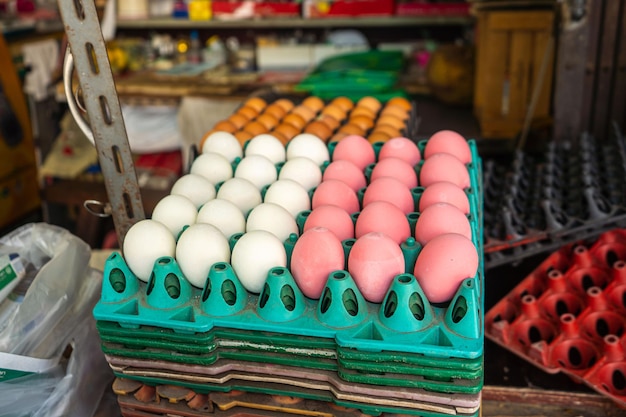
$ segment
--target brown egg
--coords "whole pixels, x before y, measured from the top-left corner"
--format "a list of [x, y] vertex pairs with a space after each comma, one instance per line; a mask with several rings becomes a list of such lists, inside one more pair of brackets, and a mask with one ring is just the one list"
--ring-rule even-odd
[[246, 143], [245, 142], [254, 137], [254, 135], [248, 132], [243, 130], [240, 130], [236, 132], [235, 131], [234, 135], [242, 146]]
[[259, 112], [253, 108], [248, 106], [244, 106], [240, 108], [234, 113], [239, 114], [240, 114], [248, 119], [249, 121], [255, 119]]
[[307, 123], [313, 119], [316, 116], [317, 112], [315, 112], [309, 108], [303, 105], [298, 105], [292, 110], [291, 114], [296, 114], [302, 117]]
[[305, 128], [304, 133], [310, 133], [318, 137], [324, 141], [327, 141], [332, 134], [332, 130], [324, 123], [320, 121], [315, 120], [308, 124]]
[[244, 116], [245, 115], [238, 113], [236, 113], [229, 116], [228, 121], [229, 121], [239, 129], [240, 129], [250, 120]]
[[317, 119], [320, 121], [324, 123], [333, 131], [334, 131], [339, 127], [340, 123], [340, 121], [329, 115], [325, 114], [323, 114]]
[[268, 129], [262, 124], [257, 121], [251, 121], [245, 125], [243, 130], [255, 136], [268, 132]]
[[275, 103], [271, 104], [265, 109], [264, 114], [269, 114], [278, 120], [281, 120], [287, 113], [287, 112], [284, 108], [279, 105]]
[[362, 136], [365, 134], [365, 130], [363, 129], [359, 126], [351, 123], [347, 123], [339, 128], [338, 132], [345, 133], [351, 135], [358, 135]]
[[382, 124], [384, 125], [377, 125], [371, 133], [380, 132], [384, 133], [388, 135], [392, 138], [399, 137], [403, 136], [400, 130], [399, 130], [392, 126], [387, 124]]
[[394, 105], [402, 108], [408, 111], [412, 110], [412, 106], [409, 100], [403, 97], [394, 97], [387, 101], [386, 106]]
[[405, 120], [409, 118], [409, 112], [399, 106], [391, 105], [392, 106], [387, 106], [383, 108], [381, 112], [379, 117], [381, 117], [385, 115], [390, 115], [398, 118], [402, 120]]
[[281, 107], [285, 112], [286, 113], [290, 112], [293, 108], [294, 107], [294, 103], [290, 100], [285, 98], [282, 98], [277, 100], [271, 105], [277, 105]]
[[312, 120], [314, 119], [317, 114], [314, 111], [307, 107], [302, 105], [298, 105], [291, 110], [291, 114], [296, 114], [304, 119], [304, 121], [308, 123]]
[[321, 114], [330, 116], [341, 122], [342, 121], [346, 119], [347, 115], [346, 111], [338, 105], [330, 104], [328, 105], [322, 109]]
[[366, 131], [373, 127], [374, 125], [374, 121], [370, 117], [363, 115], [359, 115], [352, 117], [351, 117], [348, 122], [357, 125]]
[[375, 113], [376, 113], [381, 109], [382, 105], [379, 100], [372, 96], [366, 96], [357, 101], [356, 107], [365, 107], [371, 110]]
[[307, 122], [301, 115], [294, 113], [289, 113], [282, 119], [282, 123], [290, 124], [291, 125], [298, 129], [298, 132], [301, 132]]
[[335, 104], [342, 108], [345, 112], [348, 112], [354, 108], [354, 104], [352, 100], [346, 97], [342, 96], [336, 98], [331, 101], [331, 104]]
[[254, 108], [257, 112], [257, 113], [261, 113], [267, 106], [267, 102], [263, 99], [259, 97], [254, 97], [247, 99], [244, 104], [244, 106], [246, 106]]
[[284, 145], [286, 145], [289, 141], [292, 138], [289, 138], [280, 132], [276, 131], [273, 131], [271, 134], [275, 137]]
[[362, 115], [367, 116], [372, 119], [376, 119], [376, 112], [373, 111], [368, 108], [359, 106], [357, 106], [350, 112], [349, 117], [353, 117]]
[[273, 131], [273, 134], [277, 132], [284, 136], [287, 140], [291, 139], [301, 132], [301, 129], [299, 129], [292, 125], [288, 123], [284, 123], [279, 124]]
[[376, 131], [369, 135], [367, 139], [370, 143], [383, 142], [385, 142], [392, 138], [387, 134], [383, 132], [377, 131]]
[[347, 133], [341, 132], [337, 132], [339, 133], [336, 133], [330, 138], [328, 142], [330, 143], [333, 142], [337, 142], [350, 134]]
[[227, 132], [232, 133], [238, 130], [238, 128], [231, 122], [227, 120], [221, 120], [214, 125], [213, 129], [217, 131], [223, 131]]
[[302, 101], [301, 105], [307, 107], [316, 113], [318, 113], [325, 105], [325, 104], [321, 98], [314, 96], [309, 96]]
[[401, 130], [405, 128], [405, 122], [398, 118], [390, 115], [383, 115], [385, 116], [381, 116], [376, 122], [376, 125], [384, 125], [386, 124], [391, 126], [399, 130]]
[[276, 126], [277, 126], [279, 122], [277, 118], [270, 114], [264, 113], [256, 117], [256, 121], [262, 124], [267, 130], [271, 130]]

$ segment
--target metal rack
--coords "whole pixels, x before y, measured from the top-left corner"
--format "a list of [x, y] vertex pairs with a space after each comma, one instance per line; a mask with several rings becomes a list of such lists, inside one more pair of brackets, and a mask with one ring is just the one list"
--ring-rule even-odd
[[[89, 207], [100, 206], [99, 215], [113, 217], [118, 240], [121, 248], [126, 234], [132, 225], [145, 218], [142, 201], [127, 134], [118, 98], [94, 1], [90, 0], [59, 1], [57, 1], [68, 39], [69, 48], [66, 54], [64, 77], [66, 94], [70, 110], [77, 122], [96, 147], [109, 202], [105, 203], [92, 201]], [[72, 85], [73, 71], [74, 67], [80, 86], [75, 90]], [[82, 93], [82, 106], [78, 94]]]

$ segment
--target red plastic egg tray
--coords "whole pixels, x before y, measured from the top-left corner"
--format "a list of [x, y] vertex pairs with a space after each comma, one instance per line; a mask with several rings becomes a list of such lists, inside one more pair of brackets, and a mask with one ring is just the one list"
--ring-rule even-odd
[[579, 242], [565, 246], [552, 254], [490, 310], [485, 317], [485, 333], [486, 337], [549, 373], [563, 372], [572, 378], [611, 398], [621, 406], [626, 406], [626, 229], [617, 229], [602, 234], [597, 240], [590, 243]]

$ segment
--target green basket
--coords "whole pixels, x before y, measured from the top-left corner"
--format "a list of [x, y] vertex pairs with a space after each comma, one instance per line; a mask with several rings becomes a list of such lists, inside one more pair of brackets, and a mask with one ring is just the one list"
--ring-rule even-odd
[[394, 96], [405, 95], [404, 91], [396, 86], [404, 64], [404, 59], [401, 52], [393, 51], [370, 51], [359, 53], [354, 53], [332, 57], [324, 61], [294, 88], [297, 92], [303, 92], [317, 96], [323, 99], [329, 99], [339, 96], [346, 96], [353, 100], [357, 100], [365, 96], [373, 96], [382, 101], [386, 101]]

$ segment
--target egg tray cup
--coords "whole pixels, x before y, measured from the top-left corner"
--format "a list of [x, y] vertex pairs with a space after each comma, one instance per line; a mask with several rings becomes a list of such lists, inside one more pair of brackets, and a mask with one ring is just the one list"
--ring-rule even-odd
[[129, 379], [140, 377], [153, 377], [166, 378], [172, 383], [185, 387], [188, 381], [228, 385], [230, 380], [236, 379], [254, 381], [263, 381], [269, 384], [280, 384], [317, 390], [332, 394], [334, 400], [346, 400], [367, 404], [384, 404], [413, 409], [423, 409], [427, 406], [442, 406], [465, 412], [480, 406], [480, 394], [471, 395], [438, 393], [419, 389], [388, 387], [381, 385], [350, 383], [344, 381], [333, 372], [317, 370], [304, 369], [300, 367], [275, 365], [257, 362], [251, 363], [229, 360], [223, 360], [213, 368], [171, 363], [163, 361], [137, 360], [114, 356], [106, 356], [117, 376]]
[[[384, 352], [370, 353], [333, 346], [322, 348], [313, 348], [315, 339], [308, 338], [297, 343], [279, 343], [283, 335], [266, 334], [260, 337], [254, 332], [243, 332], [234, 335], [226, 329], [217, 329], [204, 335], [195, 335], [187, 342], [178, 337], [170, 339], [163, 337], [152, 338], [144, 329], [131, 330], [121, 328], [115, 324], [98, 322], [98, 328], [105, 353], [134, 358], [160, 360], [198, 365], [211, 366], [224, 358], [246, 361], [264, 361], [268, 363], [295, 365], [313, 369], [356, 371], [363, 373], [384, 373], [412, 375], [439, 378], [446, 378], [475, 380], [482, 377], [483, 367], [482, 357], [472, 361], [451, 358], [445, 361], [439, 361], [419, 355], [413, 355]], [[328, 339], [319, 339], [320, 342], [328, 342]]]
[[549, 373], [563, 373], [575, 380], [614, 400], [620, 407], [626, 407], [626, 232], [620, 228], [603, 234], [589, 246], [579, 242], [565, 246], [550, 256], [485, 315], [486, 337]]
[[[190, 417], [210, 416], [223, 417], [237, 416], [260, 417], [288, 416], [292, 415], [318, 417], [323, 416], [346, 417], [363, 417], [363, 411], [357, 408], [339, 406], [334, 403], [298, 397], [291, 397], [250, 392], [233, 391], [226, 393], [213, 392], [207, 394], [171, 385], [146, 385], [139, 381], [117, 378], [113, 381], [113, 390], [116, 394], [123, 415], [127, 417], [139, 417], [171, 415], [182, 415]], [[419, 414], [428, 417], [433, 417], [454, 415], [467, 416], [478, 416], [479, 412], [455, 414], [447, 407], [423, 404], [425, 409]], [[400, 417], [400, 414], [379, 412], [380, 417]], [[373, 416], [374, 410], [369, 410]]]
[[581, 135], [577, 144], [550, 142], [544, 155], [540, 158], [517, 151], [511, 163], [501, 164], [491, 160], [485, 164], [484, 176], [486, 209], [485, 228], [485, 264], [487, 268], [522, 259], [529, 256], [550, 251], [575, 241], [596, 237], [602, 232], [626, 225], [626, 189], [623, 179], [626, 175], [626, 149], [624, 137], [615, 129], [608, 141], [599, 143], [587, 134]]

